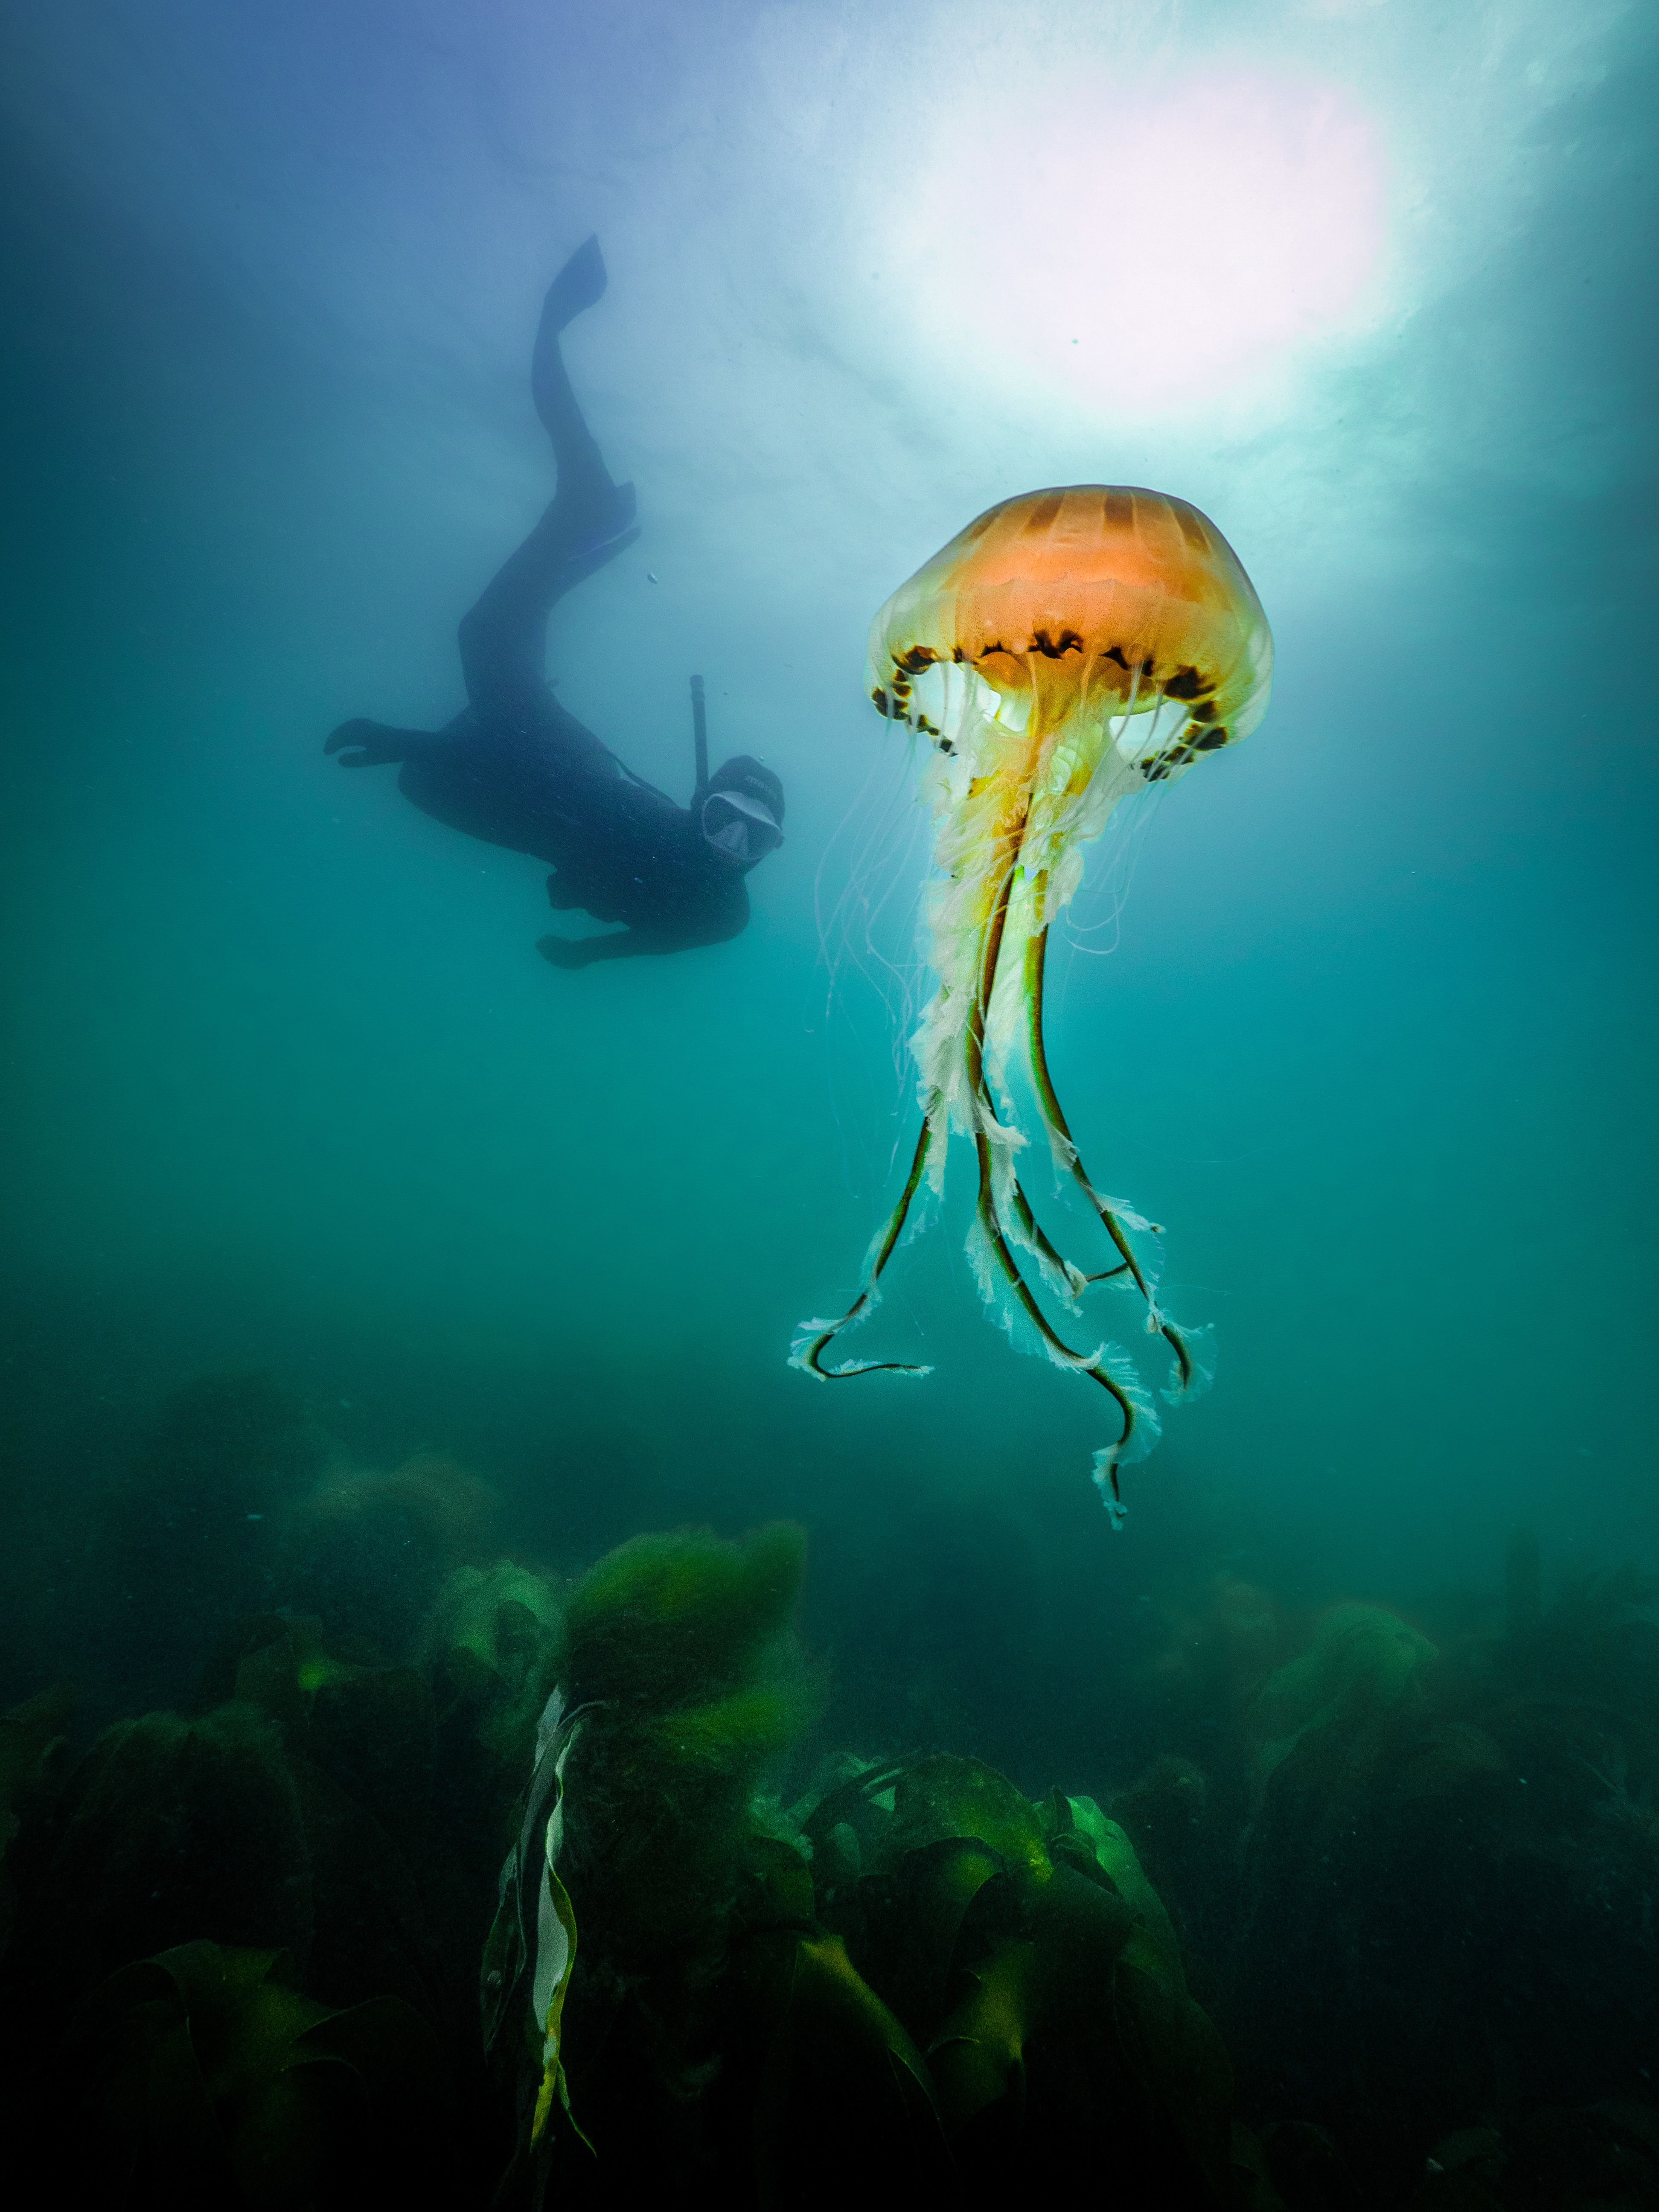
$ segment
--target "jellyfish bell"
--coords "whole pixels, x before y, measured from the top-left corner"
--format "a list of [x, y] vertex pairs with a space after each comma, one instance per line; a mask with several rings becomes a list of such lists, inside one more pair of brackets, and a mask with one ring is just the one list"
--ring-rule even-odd
[[[803, 1323], [791, 1362], [824, 1382], [877, 1371], [927, 1372], [896, 1360], [824, 1364], [823, 1354], [840, 1332], [868, 1316], [923, 1182], [939, 1190], [952, 1131], [975, 1146], [979, 1187], [969, 1249], [982, 1294], [1014, 1331], [1028, 1327], [1054, 1364], [1091, 1377], [1115, 1401], [1120, 1434], [1096, 1455], [1095, 1477], [1115, 1522], [1122, 1517], [1117, 1470], [1152, 1448], [1158, 1420], [1132, 1361], [1110, 1344], [1075, 1349], [1057, 1334], [1038, 1295], [1039, 1286], [1073, 1312], [1092, 1284], [1110, 1280], [1133, 1291], [1175, 1361], [1166, 1398], [1179, 1402], [1208, 1380], [1207, 1332], [1183, 1330], [1159, 1307], [1141, 1217], [1091, 1183], [1052, 1080], [1042, 1033], [1047, 934], [1081, 882], [1085, 850], [1123, 799], [1248, 736], [1266, 713], [1271, 680], [1272, 635], [1256, 594], [1231, 548], [1210, 520], [1184, 501], [1138, 488], [1091, 485], [1038, 490], [1003, 502], [975, 520], [890, 597], [871, 628], [868, 684], [875, 706], [931, 745], [922, 787], [934, 817], [933, 865], [921, 927], [937, 987], [911, 1042], [923, 1120], [905, 1189], [869, 1249], [857, 1297], [841, 1318]], [[1022, 1060], [1055, 1168], [1081, 1191], [1110, 1242], [1110, 1266], [1090, 1273], [1063, 1255], [1038, 1224], [1019, 1172], [1029, 1139], [1009, 1085]]]
[[1002, 697], [1042, 703], [1056, 723], [1083, 714], [1097, 721], [1107, 705], [1151, 714], [1160, 702], [1188, 705], [1189, 758], [1249, 733], [1266, 709], [1273, 648], [1265, 615], [1241, 563], [1217, 528], [1186, 501], [1134, 487], [1083, 486], [1031, 493], [1004, 502], [977, 518], [892, 595], [872, 624], [869, 655], [872, 696], [880, 711], [904, 717], [920, 672], [941, 664], [969, 667]]

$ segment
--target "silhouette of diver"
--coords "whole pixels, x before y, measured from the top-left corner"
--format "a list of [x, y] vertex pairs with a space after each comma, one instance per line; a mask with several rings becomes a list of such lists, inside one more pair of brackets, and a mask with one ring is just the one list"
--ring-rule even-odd
[[399, 790], [428, 814], [478, 839], [552, 863], [547, 890], [553, 907], [625, 925], [607, 936], [543, 938], [538, 949], [559, 968], [715, 944], [737, 936], [750, 917], [745, 873], [781, 842], [785, 805], [780, 779], [757, 760], [740, 755], [699, 785], [688, 811], [639, 778], [555, 698], [544, 673], [546, 623], [555, 604], [637, 538], [634, 485], [613, 483], [580, 410], [560, 350], [560, 332], [604, 294], [608, 280], [596, 237], [572, 255], [547, 292], [532, 358], [532, 397], [554, 447], [557, 473], [556, 497], [525, 543], [510, 556], [459, 626], [459, 643], [469, 707], [438, 733], [400, 729], [358, 718], [337, 727], [324, 745], [347, 769], [400, 763]]

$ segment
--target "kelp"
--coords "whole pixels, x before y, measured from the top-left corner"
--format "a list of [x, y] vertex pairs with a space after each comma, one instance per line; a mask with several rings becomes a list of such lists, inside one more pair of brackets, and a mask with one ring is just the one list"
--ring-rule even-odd
[[[691, 2166], [713, 2156], [703, 2093], [720, 2070], [720, 2036], [733, 1916], [765, 1838], [757, 1796], [767, 1770], [811, 1718], [817, 1693], [791, 1633], [805, 1558], [799, 1530], [775, 1527], [733, 1545], [702, 1534], [638, 1539], [607, 1556], [575, 1584], [564, 1603], [558, 1647], [559, 1686], [546, 1702], [507, 1859], [483, 1980], [489, 2040], [520, 2050], [519, 2157], [511, 2185], [536, 2199], [557, 2158], [599, 2161], [599, 2196], [623, 2188], [673, 2141]], [[527, 1895], [537, 1898], [534, 1986], [517, 2036], [509, 2039], [501, 2015], [503, 1990], [528, 1981]]]
[[575, 1694], [623, 1710], [635, 1707], [683, 1715], [773, 1673], [797, 1606], [805, 1570], [805, 1533], [794, 1524], [776, 1522], [734, 1544], [701, 1532], [637, 1536], [606, 1555], [572, 1589], [566, 1612], [566, 1668]]
[[[345, 2176], [366, 2186], [406, 2172], [410, 2197], [451, 2158], [447, 2106], [460, 2100], [476, 2129], [480, 2074], [463, 2026], [488, 1913], [471, 1902], [430, 1803], [434, 1700], [417, 1674], [343, 1657], [310, 1620], [266, 1615], [226, 1639], [209, 1675], [234, 1693], [194, 1717], [156, 1712], [106, 1729], [48, 1798], [24, 1805], [17, 1936], [0, 1977], [0, 2077], [18, 2157], [55, 2163], [58, 2202], [315, 2204], [353, 2201]], [[267, 2071], [251, 2166], [214, 2144], [242, 2126], [255, 2046]], [[216, 2075], [203, 2039], [223, 2029], [226, 2074]], [[271, 2039], [297, 2021], [295, 2049], [283, 2057]], [[355, 2079], [306, 2073], [326, 2058]]]
[[286, 1514], [282, 1530], [281, 1581], [290, 1602], [324, 1619], [336, 1636], [348, 1628], [354, 1636], [372, 1640], [389, 1656], [407, 1656], [447, 1577], [483, 1559], [495, 1503], [493, 1491], [469, 1469], [445, 1455], [423, 1453], [386, 1472], [337, 1465]]
[[282, 1950], [313, 1992], [335, 2003], [393, 1993], [435, 2015], [446, 1945], [465, 1936], [451, 1856], [434, 1831], [430, 1803], [434, 1713], [429, 1687], [412, 1671], [346, 1662], [323, 1643], [316, 1621], [268, 1615], [228, 1640], [210, 1673], [234, 1693], [193, 1717], [157, 1712], [106, 1729], [71, 1771], [31, 1843], [32, 1872], [12, 1969], [52, 2016], [121, 1964], [205, 1935], [240, 1948]]
[[[497, 1763], [510, 1797], [520, 1787], [523, 1763], [534, 1740], [538, 1719], [555, 1684], [563, 1650], [562, 1613], [553, 1590], [544, 1578], [507, 1559], [484, 1569], [464, 1565], [444, 1582], [416, 1638], [416, 1655], [446, 1712], [465, 1712], [464, 1730]], [[489, 1791], [499, 1802], [499, 1788]]]
[[535, 1755], [519, 1828], [501, 1872], [496, 1913], [485, 1945], [479, 1983], [484, 2052], [493, 2057], [509, 2024], [516, 2019], [531, 2064], [519, 2068], [520, 2154], [532, 2156], [542, 2142], [556, 2098], [573, 2131], [586, 2144], [573, 2113], [562, 2059], [563, 2014], [579, 1940], [573, 1906], [557, 1868], [563, 1839], [562, 1802], [564, 1766], [586, 1717], [586, 1708], [568, 1711], [562, 1692], [553, 1692], [538, 1723]]
[[750, 2148], [757, 2198], [763, 2212], [842, 2207], [876, 2194], [896, 2203], [945, 2207], [957, 2197], [955, 2174], [927, 2064], [899, 2020], [854, 1966], [841, 1937], [809, 1927], [750, 1938], [744, 1965], [758, 2002], [758, 2041], [763, 2053], [754, 2092]]
[[1264, 1790], [1281, 1765], [1300, 1750], [1316, 1753], [1322, 1740], [1340, 1736], [1351, 1747], [1362, 1733], [1383, 1723], [1420, 1687], [1425, 1667], [1436, 1657], [1435, 1645], [1399, 1616], [1376, 1605], [1349, 1603], [1334, 1607], [1319, 1619], [1308, 1649], [1276, 1671], [1262, 1686], [1249, 1711], [1248, 1726], [1257, 1746], [1255, 1764], [1258, 1789]]
[[618, 1971], [629, 1975], [672, 1960], [674, 1974], [695, 1979], [718, 1963], [752, 1822], [750, 1803], [766, 1771], [800, 1735], [817, 1711], [819, 1690], [791, 1634], [805, 1563], [803, 1532], [782, 1523], [732, 1544], [700, 1533], [638, 1538], [612, 1552], [574, 1587], [568, 1602], [561, 1680], [572, 1704], [592, 1708], [568, 1771], [567, 1826], [573, 1888], [591, 1899]]
[[337, 2011], [301, 1995], [287, 1954], [197, 1941], [125, 1966], [89, 1996], [70, 2028], [63, 2057], [80, 2086], [73, 2105], [87, 2198], [130, 2206], [328, 2207], [434, 2196], [450, 2163], [446, 2124], [448, 2087], [433, 2032], [408, 2005], [385, 1996]]
[[941, 1754], [899, 1767], [829, 1774], [817, 1802], [798, 1808], [820, 1879], [814, 1903], [823, 1925], [843, 1937], [849, 1964], [891, 2013], [922, 2058], [930, 2104], [957, 2166], [953, 2192], [969, 2206], [1038, 2186], [1102, 2188], [1164, 2203], [1204, 2204], [1234, 2198], [1231, 2074], [1218, 2036], [1188, 1993], [1176, 1935], [1123, 1831], [1089, 1798], [1055, 1792], [1035, 1804], [983, 1762]]
[[[1177, 1928], [1193, 1940], [1251, 2103], [1264, 2119], [1267, 2172], [1310, 2212], [1374, 2189], [1403, 2198], [1418, 2185], [1426, 2147], [1482, 2124], [1514, 2142], [1540, 2106], [1620, 2094], [1651, 2100], [1650, 2051], [1659, 2034], [1654, 1905], [1659, 1885], [1659, 1640], [1651, 1583], [1632, 1571], [1571, 1576], [1548, 1595], [1537, 1540], [1523, 1530], [1511, 1541], [1498, 1588], [1448, 1597], [1429, 1632], [1376, 1604], [1343, 1603], [1315, 1616], [1244, 1701], [1218, 1669], [1188, 1717], [1206, 1765], [1167, 1753], [1111, 1803], [1155, 1866]], [[1521, 2172], [1511, 2160], [1499, 2179], [1470, 2174], [1458, 2184], [1494, 2203], [1522, 2202]], [[1458, 2191], [1431, 2176], [1436, 2195], [1449, 2206]]]
[[[1233, 1583], [1202, 1674], [1205, 1765], [1176, 1748], [1103, 1802], [1066, 1788], [1034, 1800], [987, 1762], [942, 1753], [883, 1760], [829, 1753], [793, 1803], [775, 1794], [823, 1699], [793, 1629], [805, 1547], [787, 1527], [728, 1543], [700, 1531], [634, 1539], [563, 1589], [510, 1561], [451, 1575], [402, 1667], [315, 1616], [259, 1613], [219, 1639], [194, 1711], [119, 1723], [64, 1773], [61, 1701], [0, 1721], [0, 1877], [15, 1869], [17, 1936], [0, 1966], [3, 2120], [26, 2154], [58, 2144], [61, 2201], [158, 2202], [167, 2173], [205, 2175], [208, 2202], [418, 2201], [447, 2156], [441, 2099], [411, 2100], [346, 2050], [340, 2021], [391, 2000], [428, 2024], [427, 2057], [388, 2063], [407, 2087], [436, 2051], [466, 2148], [449, 2208], [678, 2203], [796, 2212], [869, 2201], [975, 2212], [1065, 2196], [1176, 2212], [1340, 2212], [1420, 2192], [1436, 2212], [1553, 2212], [1565, 2200], [1650, 2203], [1638, 2055], [1652, 2040], [1659, 1771], [1644, 1590], [1633, 1577], [1578, 1580], [1546, 1604], [1523, 1559], [1510, 1596], [1430, 1635], [1376, 1605], [1338, 1606], [1302, 1625]], [[1262, 2138], [1243, 2128], [1221, 2024]], [[224, 1990], [178, 1960], [216, 1955]]]
[[[1247, 2199], [1265, 2212], [1272, 2186], [1233, 2154], [1231, 2074], [1218, 2035], [1188, 1990], [1176, 1935], [1123, 1829], [1083, 1796], [1030, 1800], [983, 1762], [945, 1755], [879, 1765], [840, 1757], [787, 1814], [763, 1790], [768, 1769], [811, 1717], [815, 1688], [789, 1634], [803, 1561], [798, 1531], [769, 1528], [736, 1546], [700, 1534], [638, 1539], [599, 1562], [564, 1601], [559, 1679], [522, 1801], [483, 1978], [485, 2036], [521, 2051], [520, 2152], [507, 2197], [624, 2203], [669, 2187], [733, 2203], [734, 2176], [750, 2173], [764, 2210], [854, 2202], [878, 2174], [896, 2201], [987, 2207], [1025, 2187], [1107, 2187], [1131, 2200], [1196, 2207]], [[535, 1914], [558, 1962], [526, 2003]]]
[[59, 1685], [15, 1707], [0, 1718], [0, 1957], [9, 1943], [19, 1902], [13, 1869], [6, 1859], [27, 1813], [37, 1810], [58, 1777], [67, 1741], [64, 1731], [75, 1706], [75, 1696], [68, 1687]]
[[161, 1712], [117, 1723], [100, 1736], [67, 1779], [52, 1822], [49, 1850], [38, 1870], [18, 1931], [15, 1963], [20, 1974], [40, 1986], [47, 2021], [126, 1961], [175, 1946], [207, 1929], [230, 1945], [285, 1951], [304, 1974], [311, 1963], [314, 1931], [312, 1864], [301, 1798], [279, 1729], [258, 1705], [234, 1701], [193, 1720]]

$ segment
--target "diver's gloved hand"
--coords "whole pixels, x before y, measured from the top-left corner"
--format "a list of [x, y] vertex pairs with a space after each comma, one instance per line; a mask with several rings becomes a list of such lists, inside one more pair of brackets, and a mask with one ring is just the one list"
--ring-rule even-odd
[[324, 749], [325, 755], [339, 754], [341, 766], [354, 768], [386, 764], [405, 757], [400, 742], [405, 733], [359, 717], [337, 726], [325, 740]]
[[538, 940], [538, 950], [550, 964], [567, 969], [580, 969], [590, 963], [593, 956], [591, 948], [594, 942], [602, 940], [567, 939], [555, 934], [550, 934]]

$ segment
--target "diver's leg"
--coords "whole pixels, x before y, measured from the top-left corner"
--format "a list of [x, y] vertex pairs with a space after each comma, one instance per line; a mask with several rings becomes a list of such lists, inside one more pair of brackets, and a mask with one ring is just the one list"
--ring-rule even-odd
[[602, 510], [617, 494], [578, 403], [561, 352], [560, 336], [571, 322], [602, 297], [608, 280], [596, 237], [590, 237], [573, 255], [550, 287], [544, 299], [532, 359], [531, 390], [537, 413], [552, 443], [557, 465], [559, 501]]
[[526, 542], [508, 559], [460, 624], [459, 647], [469, 697], [477, 711], [495, 724], [527, 735], [545, 722], [547, 699], [543, 667], [546, 618], [560, 598], [634, 541], [635, 494], [631, 483], [617, 486], [611, 478], [576, 399], [562, 359], [559, 334], [575, 316], [602, 296], [607, 280], [596, 239], [590, 239], [572, 257], [549, 288], [531, 363], [532, 398], [554, 447], [557, 472], [556, 496]]
[[[603, 296], [608, 281], [597, 237], [590, 237], [571, 257], [550, 287], [544, 300], [532, 358], [531, 385], [533, 404], [553, 447], [557, 471], [557, 493], [553, 507], [570, 533], [572, 556], [610, 555], [610, 543], [633, 526], [635, 507], [634, 487], [614, 483], [581, 412], [562, 357], [560, 337], [571, 322]], [[601, 562], [591, 560], [579, 570], [584, 575]]]

